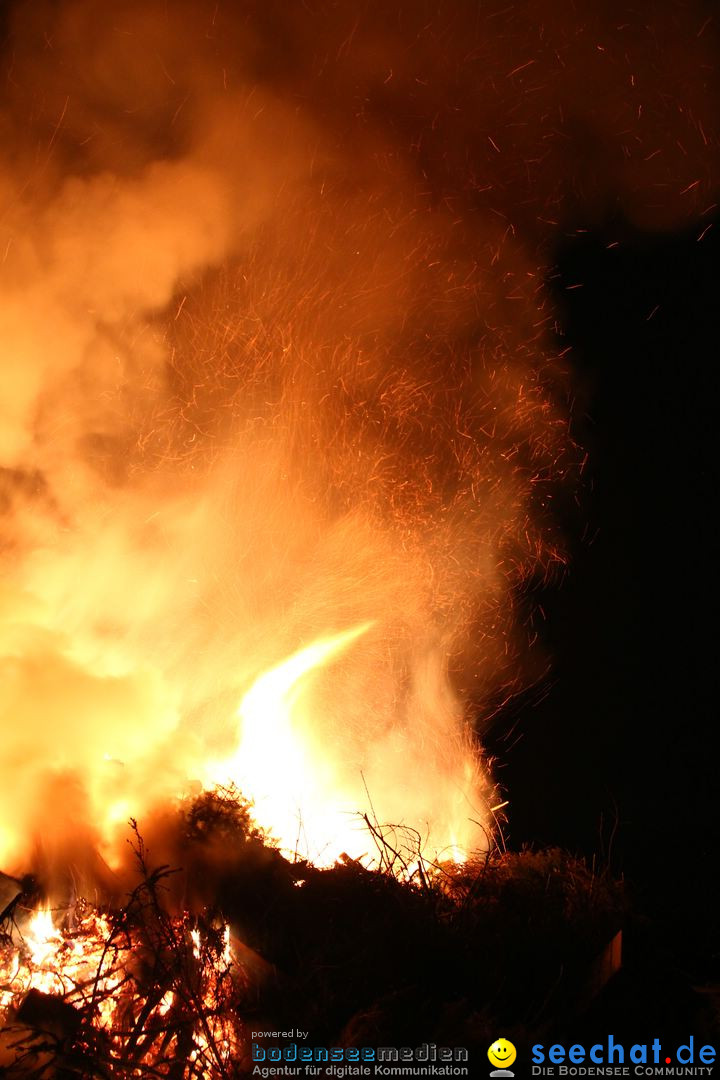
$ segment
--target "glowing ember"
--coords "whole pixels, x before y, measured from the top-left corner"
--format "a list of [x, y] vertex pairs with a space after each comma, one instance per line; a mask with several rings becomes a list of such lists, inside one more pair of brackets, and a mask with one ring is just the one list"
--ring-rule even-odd
[[111, 1024], [118, 1003], [111, 996], [123, 978], [117, 971], [129, 957], [129, 949], [119, 948], [113, 950], [115, 963], [105, 968], [94, 987], [98, 970], [103, 968], [104, 952], [111, 936], [111, 928], [107, 917], [90, 910], [80, 920], [72, 932], [64, 933], [54, 924], [52, 912], [47, 906], [34, 913], [17, 947], [5, 946], [0, 953], [2, 964], [0, 968], [0, 1006], [6, 1011], [32, 989], [63, 997], [71, 1004], [83, 1001], [89, 988], [96, 993], [100, 1022], [104, 1025]]
[[[38, 1066], [45, 1054], [69, 1051], [47, 1041], [47, 1030], [57, 1023], [57, 1013], [47, 1012], [44, 1002], [61, 1001], [68, 1010], [63, 1014], [76, 1061], [86, 1054], [110, 1067], [151, 1067], [156, 1075], [166, 1075], [172, 1062], [186, 1061], [186, 1069], [176, 1075], [209, 1078], [222, 1075], [229, 1062], [238, 1060], [242, 1039], [239, 1023], [229, 1004], [234, 995], [234, 983], [244, 977], [231, 952], [229, 926], [207, 935], [180, 918], [156, 925], [163, 939], [147, 940], [148, 925], [132, 928], [84, 904], [73, 928], [59, 929], [48, 907], [36, 911], [17, 940], [0, 945], [0, 1023], [3, 1027], [0, 1062]], [[24, 1004], [32, 990], [51, 996], [34, 1005], [39, 1014], [30, 1017]]]

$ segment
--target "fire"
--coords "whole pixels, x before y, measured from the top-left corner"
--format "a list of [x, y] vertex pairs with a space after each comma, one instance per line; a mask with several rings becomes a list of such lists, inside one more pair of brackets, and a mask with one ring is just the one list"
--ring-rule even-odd
[[[72, 933], [64, 934], [55, 924], [51, 909], [46, 904], [33, 913], [24, 932], [18, 934], [19, 944], [5, 945], [0, 950], [0, 1010], [6, 1019], [10, 1008], [21, 1001], [30, 989], [65, 998], [71, 1002], [81, 999], [88, 986], [92, 986], [103, 960], [103, 952], [110, 938], [111, 929], [108, 917], [95, 912], [86, 912]], [[120, 976], [112, 971], [104, 971], [98, 981], [99, 1003], [99, 1018], [102, 1023], [110, 1023], [118, 1003], [111, 997], [120, 982]], [[123, 961], [127, 959], [127, 953], [121, 949]]]
[[[229, 783], [248, 801], [256, 822], [285, 852], [326, 867], [346, 855], [404, 877], [489, 847], [497, 799], [472, 720], [486, 718], [546, 671], [526, 604], [565, 559], [554, 508], [556, 493], [581, 467], [570, 432], [565, 351], [545, 284], [555, 243], [612, 206], [632, 221], [671, 223], [716, 202], [705, 158], [716, 109], [708, 95], [713, 36], [699, 16], [689, 35], [672, 19], [581, 2], [572, 21], [558, 5], [441, 5], [267, 4], [62, 1], [12, 5], [2, 19], [4, 59], [0, 126], [7, 148], [0, 171], [0, 537], [4, 581], [0, 585], [0, 870], [24, 881], [30, 871], [53, 901], [83, 894], [109, 902], [127, 880], [127, 820], [156, 829], [193, 793]], [[29, 994], [53, 995], [78, 1012], [82, 1047], [110, 1076], [163, 1075], [159, 1063], [180, 1056], [192, 1078], [229, 1075], [243, 1041], [233, 993], [243, 975], [228, 928], [162, 912], [148, 885], [139, 903], [112, 914], [83, 902], [61, 920], [46, 906], [26, 915], [0, 939], [0, 1017], [23, 1024], [16, 1007]]]
[[313, 708], [312, 683], [323, 667], [331, 663], [371, 628], [372, 623], [365, 623], [340, 633], [316, 640], [257, 678], [239, 704], [240, 740], [236, 755], [216, 768], [215, 781], [232, 781], [253, 803], [253, 815], [258, 825], [275, 838], [283, 849], [302, 853], [320, 865], [329, 865], [343, 853], [361, 856], [367, 848], [367, 837], [358, 836], [357, 822], [353, 828], [352, 814], [359, 809], [348, 802], [338, 784], [332, 758], [319, 743], [314, 746], [311, 738], [303, 739], [302, 729], [312, 732], [311, 716]]
[[[368, 620], [340, 633], [318, 638], [258, 676], [241, 701], [236, 713], [240, 720], [239, 743], [233, 755], [208, 769], [207, 784], [233, 785], [252, 801], [254, 821], [277, 842], [285, 854], [311, 860], [316, 866], [330, 866], [343, 855], [377, 864], [367, 826], [368, 815], [376, 816], [376, 797], [381, 808], [385, 803], [382, 792], [368, 791], [361, 759], [349, 766], [338, 759], [338, 738], [331, 725], [320, 723], [324, 700], [316, 690], [329, 666], [340, 663], [345, 652], [371, 631], [374, 624]], [[439, 851], [455, 862], [463, 862], [467, 853], [458, 840], [459, 833], [470, 839], [464, 799], [474, 791], [473, 749], [468, 745], [461, 784], [457, 820], [449, 822], [447, 835], [433, 835], [435, 850], [431, 853], [428, 837], [418, 832], [417, 854], [436, 858]], [[394, 822], [396, 827], [422, 824], [405, 819]], [[483, 838], [475, 836], [475, 847], [483, 847]], [[378, 830], [390, 823], [376, 820]], [[344, 716], [333, 722], [342, 726]]]
[[[455, 38], [407, 5], [399, 22], [335, 6], [333, 17], [289, 14], [292, 5], [238, 15], [234, 5], [183, 4], [172, 19], [163, 3], [98, 5], [16, 5], [8, 27], [13, 59], [0, 117], [12, 143], [1, 176], [0, 337], [0, 525], [4, 575], [0, 593], [0, 870], [21, 879], [32, 871], [54, 903], [71, 895], [116, 897], [127, 879], [127, 819], [160, 836], [167, 816], [194, 792], [230, 783], [249, 801], [256, 823], [285, 851], [324, 867], [346, 855], [407, 877], [427, 863], [458, 862], [488, 846], [496, 798], [474, 725], [538, 677], [523, 599], [527, 589], [564, 561], [552, 511], [554, 491], [578, 465], [566, 414], [563, 364], [538, 258], [541, 221], [560, 218], [561, 191], [549, 174], [568, 89], [542, 91], [570, 61], [563, 21], [548, 27], [551, 77], [479, 20], [478, 52], [462, 32]], [[82, 1002], [91, 1025], [139, 1023], [138, 931], [87, 907], [73, 925], [39, 910], [3, 954], [5, 994], [47, 992]], [[160, 1024], [188, 1011], [208, 935], [182, 917], [164, 925], [186, 966], [155, 989], [145, 1020]], [[221, 933], [205, 971], [210, 1003], [233, 958]], [[233, 1042], [188, 1022], [196, 1055]], [[539, 80], [528, 94], [510, 89], [515, 75]], [[449, 43], [440, 68], [430, 59], [439, 39]], [[533, 223], [531, 244], [522, 247], [523, 217]]]
[[[46, 906], [35, 911], [29, 926], [26, 942], [33, 966], [37, 968], [42, 968], [50, 958], [56, 954], [58, 943], [62, 941], [62, 936], [54, 924], [50, 907]], [[44, 986], [37, 986], [38, 989], [44, 989]]]
[[[24, 932], [17, 931], [10, 942], [0, 944], [0, 1064], [38, 1066], [48, 1054], [65, 1053], [61, 1040], [56, 1045], [44, 1035], [59, 1022], [66, 1024], [65, 1039], [75, 1061], [105, 1062], [108, 1068], [147, 1068], [162, 1076], [174, 1060], [186, 1059], [188, 1076], [222, 1077], [229, 1062], [236, 1061], [242, 1045], [241, 1025], [228, 1005], [234, 993], [233, 985], [245, 978], [232, 952], [229, 926], [210, 937], [197, 927], [188, 927], [184, 918], [165, 919], [158, 908], [153, 914], [154, 924], [131, 917], [126, 925], [119, 914], [112, 918], [83, 902], [71, 927], [57, 926], [51, 909], [45, 905], [31, 914]], [[63, 1001], [64, 1013], [43, 1012], [51, 1001]], [[144, 955], [150, 963], [150, 983], [138, 958]], [[32, 1017], [27, 1013], [28, 1001], [36, 1012]], [[128, 908], [124, 915], [138, 916]], [[32, 990], [41, 996], [32, 999]]]
[[[332, 691], [322, 685], [330, 667], [339, 666], [348, 650], [374, 629], [375, 623], [367, 621], [336, 634], [317, 639], [259, 675], [242, 698], [237, 713], [240, 722], [238, 746], [233, 755], [208, 769], [206, 786], [231, 784], [251, 801], [254, 821], [287, 855], [309, 859], [319, 867], [330, 866], [342, 856], [364, 860], [374, 866], [383, 861], [375, 847], [391, 832], [408, 857], [395, 869], [410, 877], [419, 857], [463, 862], [469, 847], [484, 848], [486, 839], [470, 819], [470, 799], [477, 788], [477, 763], [472, 744], [458, 748], [456, 765], [438, 799], [426, 792], [421, 809], [436, 815], [433, 824], [402, 792], [401, 799], [388, 798], [388, 791], [369, 788], [369, 776], [376, 782], [383, 778], [364, 745], [357, 746], [343, 729], [353, 718], [352, 712], [323, 716], [325, 710], [332, 712]], [[351, 678], [347, 671], [336, 675], [335, 692], [341, 692], [343, 679]], [[398, 763], [391, 760], [389, 776], [397, 781]]]
[[[97, 884], [98, 853], [115, 868], [122, 858], [126, 816], [146, 819], [213, 775], [240, 783], [264, 826], [285, 846], [324, 861], [374, 845], [353, 823], [363, 813], [376, 828], [411, 829], [421, 850], [453, 859], [483, 844], [492, 819], [488, 774], [467, 717], [488, 717], [546, 670], [523, 600], [564, 561], [554, 508], [557, 490], [581, 465], [570, 432], [564, 344], [545, 283], [556, 242], [613, 205], [636, 224], [684, 222], [712, 207], [712, 35], [689, 3], [687, 22], [586, 2], [569, 21], [561, 6], [541, 3], [476, 14], [474, 5], [370, 5], [218, 4], [73, 0], [8, 6], [0, 124], [8, 146], [0, 173], [0, 526], [4, 579], [0, 592], [0, 720], [3, 760], [0, 788], [0, 868]], [[252, 683], [241, 707], [237, 750], [235, 704]]]

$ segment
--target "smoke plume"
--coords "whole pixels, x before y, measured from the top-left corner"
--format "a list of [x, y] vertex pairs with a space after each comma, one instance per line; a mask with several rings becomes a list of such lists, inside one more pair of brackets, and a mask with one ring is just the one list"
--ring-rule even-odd
[[712, 202], [717, 149], [712, 26], [693, 5], [521, 3], [316, 4], [50, 0], [11, 8], [5, 28], [0, 237], [0, 524], [5, 575], [0, 600], [0, 711], [4, 752], [0, 801], [0, 863], [9, 871], [71, 863], [85, 879], [95, 873], [97, 850], [112, 863], [127, 820], [195, 789], [238, 749], [238, 703], [259, 676], [311, 642], [368, 623], [369, 629], [313, 680], [297, 736], [344, 815], [371, 805], [379, 821], [409, 825], [435, 850], [483, 845], [491, 790], [474, 748], [468, 718], [522, 688], [534, 672], [517, 610], [521, 589], [564, 563], [551, 503], [560, 483], [574, 483], [580, 458], [568, 433], [566, 367], [543, 283], [556, 239], [616, 211], [646, 228], [697, 222]]

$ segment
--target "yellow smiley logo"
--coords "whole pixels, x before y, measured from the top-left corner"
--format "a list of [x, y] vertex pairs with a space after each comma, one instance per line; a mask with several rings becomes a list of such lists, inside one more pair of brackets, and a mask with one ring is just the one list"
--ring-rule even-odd
[[499, 1068], [506, 1068], [513, 1064], [517, 1055], [515, 1047], [510, 1041], [504, 1038], [498, 1038], [489, 1048], [488, 1053], [488, 1057], [491, 1064]]

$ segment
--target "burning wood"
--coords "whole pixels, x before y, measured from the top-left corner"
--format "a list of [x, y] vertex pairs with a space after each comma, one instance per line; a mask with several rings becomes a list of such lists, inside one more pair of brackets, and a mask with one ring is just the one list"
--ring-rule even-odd
[[86, 1076], [166, 1076], [174, 1078], [208, 1078], [228, 1076], [239, 1057], [243, 1031], [236, 1009], [245, 985], [245, 972], [232, 952], [229, 925], [218, 919], [168, 915], [160, 899], [168, 870], [147, 871], [141, 844], [138, 851], [144, 878], [124, 907], [116, 913], [103, 912], [82, 900], [67, 915], [44, 907], [31, 912], [15, 912], [0, 948], [0, 1061], [9, 1076], [44, 1076], [48, 1070], [65, 1067]]
[[[519, 1015], [541, 1016], [550, 1005], [566, 1007], [589, 989], [598, 953], [617, 929], [621, 902], [611, 883], [561, 853], [497, 856], [434, 868], [421, 861], [409, 880], [398, 873], [409, 869], [390, 843], [381, 859], [386, 869], [373, 871], [349, 859], [328, 870], [287, 860], [252, 834], [243, 855], [215, 875], [210, 887], [218, 907], [171, 915], [173, 883], [184, 875], [148, 869], [144, 844], [135, 840], [143, 879], [122, 908], [102, 910], [80, 901], [72, 912], [18, 911], [0, 950], [1, 1061], [10, 1076], [44, 1077], [63, 1067], [84, 1076], [123, 1080], [128, 1076], [207, 1080], [238, 1075], [250, 1062], [249, 1029], [284, 1030], [288, 1014], [304, 1029], [350, 1046], [388, 1040], [401, 1012], [445, 1025], [460, 1001], [468, 1001], [455, 1022], [461, 1045], [482, 1045], [510, 1002]], [[214, 835], [227, 841], [233, 822], [240, 835], [247, 831], [246, 806], [222, 794], [202, 797], [182, 818], [189, 877], [199, 874], [192, 861], [192, 845], [205, 852]], [[249, 945], [230, 933], [230, 923], [244, 929]], [[379, 848], [386, 832], [370, 822]]]

